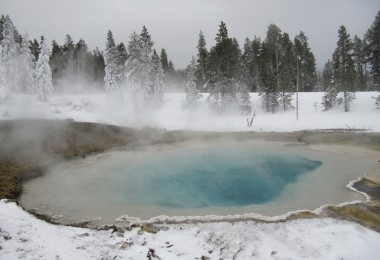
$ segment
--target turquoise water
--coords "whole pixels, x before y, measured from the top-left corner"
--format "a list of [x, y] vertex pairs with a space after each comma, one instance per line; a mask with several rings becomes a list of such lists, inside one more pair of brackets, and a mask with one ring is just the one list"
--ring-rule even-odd
[[161, 144], [139, 150], [127, 151], [117, 150], [80, 159], [63, 162], [54, 166], [42, 178], [36, 178], [24, 184], [24, 191], [20, 200], [21, 204], [28, 209], [37, 209], [40, 214], [62, 215], [60, 222], [66, 224], [101, 216], [99, 223], [106, 224], [114, 223], [121, 224], [115, 219], [126, 215], [143, 219], [148, 219], [163, 215], [168, 216], [198, 216], [217, 215], [221, 216], [257, 213], [267, 216], [276, 216], [292, 211], [303, 209], [313, 210], [325, 204], [335, 204], [362, 199], [362, 196], [345, 188], [348, 182], [362, 175], [373, 171], [376, 167], [368, 161], [347, 156], [310, 150], [302, 146], [278, 142], [248, 140], [242, 141], [228, 140], [224, 142], [197, 142], [173, 144]]
[[168, 208], [195, 208], [242, 206], [257, 204], [262, 204], [275, 199], [280, 195], [286, 185], [297, 181], [299, 177], [321, 166], [321, 162], [298, 156], [272, 153], [268, 154], [256, 152], [248, 149], [206, 150], [184, 151], [175, 154], [171, 153], [159, 158], [148, 158], [143, 163], [132, 165], [126, 165], [107, 178], [103, 184], [111, 189], [118, 200], [145, 206], [158, 206]]

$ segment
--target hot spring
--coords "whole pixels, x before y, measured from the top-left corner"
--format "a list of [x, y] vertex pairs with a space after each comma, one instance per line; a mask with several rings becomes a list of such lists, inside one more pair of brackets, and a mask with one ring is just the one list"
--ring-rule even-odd
[[114, 223], [117, 218], [124, 215], [145, 219], [161, 215], [174, 216], [237, 215], [248, 213], [256, 213], [268, 216], [274, 216], [301, 209], [313, 210], [325, 204], [333, 204], [362, 199], [361, 195], [344, 188], [348, 182], [370, 171], [370, 164], [366, 161], [341, 155], [309, 150], [300, 144], [257, 140], [241, 141], [232, 140], [228, 141], [181, 142], [173, 144], [162, 144], [141, 148], [137, 150], [119, 150], [61, 163], [53, 167], [42, 177], [31, 180], [25, 184], [21, 204], [28, 209], [37, 208], [39, 213], [61, 216], [61, 223], [71, 223], [85, 219], [101, 217], [100, 223]]

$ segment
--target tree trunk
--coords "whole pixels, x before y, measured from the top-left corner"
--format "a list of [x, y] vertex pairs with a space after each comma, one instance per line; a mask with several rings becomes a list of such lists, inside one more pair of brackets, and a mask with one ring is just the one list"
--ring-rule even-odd
[[344, 91], [344, 108], [345, 112], [348, 112], [349, 111], [348, 106], [347, 93], [348, 92]]

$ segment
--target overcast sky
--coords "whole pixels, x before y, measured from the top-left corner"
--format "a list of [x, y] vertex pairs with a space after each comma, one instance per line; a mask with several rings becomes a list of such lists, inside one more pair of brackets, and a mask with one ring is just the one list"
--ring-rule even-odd
[[345, 25], [352, 38], [355, 34], [361, 37], [373, 22], [376, 15], [380, 9], [380, 0], [375, 0], [32, 0], [0, 0], [0, 13], [9, 14], [20, 33], [28, 32], [31, 39], [44, 35], [50, 41], [55, 39], [59, 44], [63, 44], [66, 33], [72, 35], [76, 43], [82, 37], [92, 50], [97, 46], [102, 50], [105, 48], [106, 34], [109, 28], [113, 32], [116, 42], [124, 42], [126, 46], [130, 35], [133, 31], [140, 32], [144, 24], [152, 36], [156, 49], [165, 48], [169, 57], [173, 61], [176, 68], [184, 68], [190, 61], [192, 55], [196, 55], [196, 48], [200, 29], [204, 33], [208, 47], [212, 46], [221, 20], [226, 23], [230, 37], [236, 37], [242, 47], [245, 37], [252, 39], [255, 35], [264, 39], [268, 25], [274, 23], [293, 38], [301, 30], [305, 32], [317, 60], [317, 66], [321, 68], [334, 51], [337, 40], [337, 31], [341, 24]]

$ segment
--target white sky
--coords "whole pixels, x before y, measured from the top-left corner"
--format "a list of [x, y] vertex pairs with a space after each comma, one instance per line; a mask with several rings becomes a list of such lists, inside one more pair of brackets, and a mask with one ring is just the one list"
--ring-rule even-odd
[[309, 38], [309, 43], [316, 57], [318, 67], [323, 67], [324, 63], [329, 59], [336, 46], [338, 28], [344, 24], [352, 37], [356, 34], [361, 37], [372, 23], [380, 8], [380, 0], [225, 0], [32, 0], [0, 0], [0, 13], [9, 14], [20, 33], [28, 32], [31, 39], [44, 35], [50, 41], [54, 39], [62, 45], [66, 34], [71, 34], [76, 42], [83, 37], [91, 50], [97, 46], [102, 50], [105, 46], [106, 34], [109, 28], [113, 32], [116, 42], [124, 42], [126, 46], [130, 35], [133, 31], [140, 32], [143, 25], [147, 27], [155, 43], [155, 48], [159, 51], [164, 47], [176, 68], [184, 68], [190, 61], [192, 55], [196, 55], [196, 47], [200, 29], [204, 33], [208, 47], [212, 46], [221, 20], [227, 24], [230, 37], [236, 37], [242, 47], [246, 37], [253, 38], [255, 35], [264, 39], [268, 25], [273, 22], [293, 38], [302, 29]]

